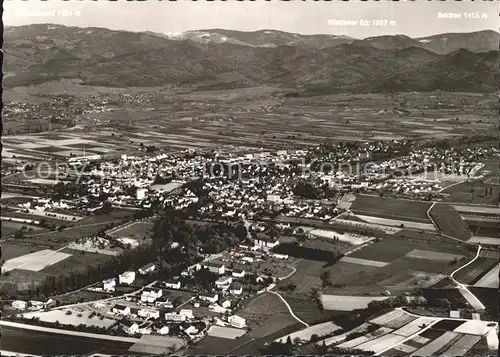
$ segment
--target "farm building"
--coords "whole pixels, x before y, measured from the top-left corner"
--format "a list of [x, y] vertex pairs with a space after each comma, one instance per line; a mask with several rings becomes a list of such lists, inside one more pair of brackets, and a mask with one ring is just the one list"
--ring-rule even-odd
[[154, 271], [156, 267], [154, 263], [150, 263], [138, 269], [138, 272], [142, 275], [148, 274], [149, 273], [154, 272]]
[[230, 293], [234, 295], [241, 295], [243, 290], [242, 291], [242, 286], [240, 285], [235, 284], [230, 287]]
[[236, 315], [233, 315], [228, 318], [228, 322], [233, 326], [238, 328], [242, 328], [246, 327], [246, 320], [243, 318]]
[[131, 310], [129, 306], [119, 305], [121, 304], [118, 304], [114, 305], [111, 311], [116, 314], [127, 316], [131, 314]]
[[161, 328], [157, 330], [157, 333], [161, 335], [167, 335], [169, 332], [169, 328], [168, 326], [165, 326], [161, 327]]

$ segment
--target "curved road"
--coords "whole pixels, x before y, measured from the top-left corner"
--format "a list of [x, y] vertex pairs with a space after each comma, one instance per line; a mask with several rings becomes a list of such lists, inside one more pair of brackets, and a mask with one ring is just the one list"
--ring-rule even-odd
[[283, 302], [286, 306], [289, 311], [289, 312], [294, 319], [295, 319], [306, 327], [309, 327], [309, 324], [308, 324], [296, 316], [288, 303], [279, 293], [273, 291], [269, 291], [269, 293], [273, 294], [279, 297]]

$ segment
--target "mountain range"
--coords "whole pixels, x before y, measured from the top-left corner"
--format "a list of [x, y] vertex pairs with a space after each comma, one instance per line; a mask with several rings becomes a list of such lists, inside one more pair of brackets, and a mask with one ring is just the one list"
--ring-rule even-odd
[[498, 67], [500, 34], [494, 31], [483, 31], [471, 33], [450, 33], [421, 38], [412, 38], [402, 35], [373, 37], [362, 39], [330, 35], [305, 35], [272, 30], [249, 32], [218, 29], [200, 30], [174, 34], [120, 31], [101, 28], [83, 28], [49, 24], [36, 24], [4, 28], [4, 87], [27, 85], [65, 78], [79, 78], [82, 84], [121, 87], [172, 84], [197, 89], [226, 89], [264, 85], [292, 88], [314, 94], [342, 92], [428, 91], [436, 90], [488, 92], [496, 90], [499, 78]]

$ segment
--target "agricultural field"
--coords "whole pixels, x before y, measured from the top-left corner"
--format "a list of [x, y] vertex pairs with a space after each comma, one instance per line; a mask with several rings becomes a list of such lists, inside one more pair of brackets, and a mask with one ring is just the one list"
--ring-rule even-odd
[[351, 296], [331, 295], [323, 294], [321, 297], [321, 302], [325, 310], [344, 311], [351, 311], [357, 309], [363, 309], [367, 307], [370, 302], [375, 300], [380, 301], [387, 299], [387, 297], [381, 296], [376, 297], [374, 296]]
[[452, 206], [440, 203], [436, 203], [429, 212], [429, 213], [433, 220], [436, 225], [442, 233], [455, 238], [466, 241], [471, 238], [472, 234], [467, 225], [459, 214]]
[[[491, 205], [496, 206], [500, 192], [500, 186], [497, 184], [485, 183], [480, 180], [465, 182], [445, 189], [443, 192], [449, 195], [445, 198], [445, 202], [449, 202], [455, 204], [478, 204]], [[492, 195], [485, 195], [485, 191], [491, 189], [492, 191]]]
[[27, 254], [10, 259], [5, 262], [2, 267], [2, 273], [9, 272], [16, 269], [21, 270], [35, 271], [36, 272], [43, 270], [45, 268], [57, 263], [70, 257], [72, 254], [62, 253], [62, 252], [45, 249], [37, 252]]
[[247, 334], [253, 338], [257, 339], [277, 332], [284, 328], [297, 323], [297, 322], [290, 314], [285, 304], [276, 295], [268, 293], [264, 293], [252, 299], [248, 302], [244, 302], [243, 306], [237, 311], [237, 315], [246, 319], [247, 324], [252, 330]]
[[487, 283], [486, 282], [491, 280], [493, 272], [487, 278], [486, 276], [489, 272], [493, 271], [498, 264], [498, 259], [493, 258], [489, 258], [480, 256], [472, 263], [463, 269], [457, 272], [454, 276], [456, 280], [464, 284], [468, 284], [478, 286], [482, 285], [475, 285], [482, 280], [482, 283]]
[[239, 329], [230, 327], [215, 326], [211, 326], [208, 332], [209, 336], [222, 338], [227, 339], [236, 339], [244, 335], [247, 331], [243, 329]]
[[426, 202], [398, 199], [364, 195], [358, 195], [352, 204], [350, 210], [357, 215], [369, 216], [400, 221], [404, 224], [407, 221], [428, 224], [432, 224], [427, 215], [427, 211], [431, 207], [431, 203]]
[[[368, 321], [356, 328], [341, 335], [326, 339], [325, 343], [329, 346], [357, 349], [374, 352], [384, 356], [399, 356], [404, 355], [415, 356], [444, 355], [448, 356], [463, 355], [477, 343], [494, 332], [498, 324], [487, 321], [457, 320], [451, 320], [433, 317], [418, 316], [408, 313], [401, 309], [395, 309]], [[354, 332], [364, 332], [360, 337], [348, 337]], [[316, 344], [320, 347], [322, 341]]]
[[147, 238], [151, 237], [151, 231], [154, 226], [154, 222], [137, 222], [130, 224], [126, 224], [123, 228], [113, 229], [110, 235], [118, 237], [128, 237], [134, 239], [138, 239]]
[[483, 275], [483, 276], [473, 285], [477, 287], [492, 288], [498, 288], [499, 286], [500, 265], [497, 262], [497, 264]]
[[81, 324], [88, 326], [95, 326], [108, 328], [115, 324], [117, 321], [106, 318], [100, 318], [91, 312], [93, 311], [88, 308], [84, 307], [71, 307], [73, 308], [53, 310], [45, 312], [31, 312], [20, 314], [24, 317], [29, 318], [38, 318], [42, 321], [53, 323], [57, 321], [63, 325], [70, 325], [77, 326]]
[[310, 341], [312, 336], [316, 335], [319, 337], [323, 336], [328, 335], [340, 329], [341, 328], [334, 323], [330, 321], [308, 327], [287, 335], [275, 340], [277, 342], [286, 343], [287, 339], [290, 338], [292, 342], [298, 339], [301, 341]]

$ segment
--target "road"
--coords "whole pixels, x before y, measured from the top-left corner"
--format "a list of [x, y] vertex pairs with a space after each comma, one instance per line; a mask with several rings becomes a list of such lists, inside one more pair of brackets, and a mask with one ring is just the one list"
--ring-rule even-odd
[[269, 293], [276, 295], [286, 306], [289, 312], [293, 318], [302, 324], [306, 327], [309, 327], [309, 324], [308, 324], [296, 316], [288, 303], [279, 293], [273, 291], [269, 291]]

